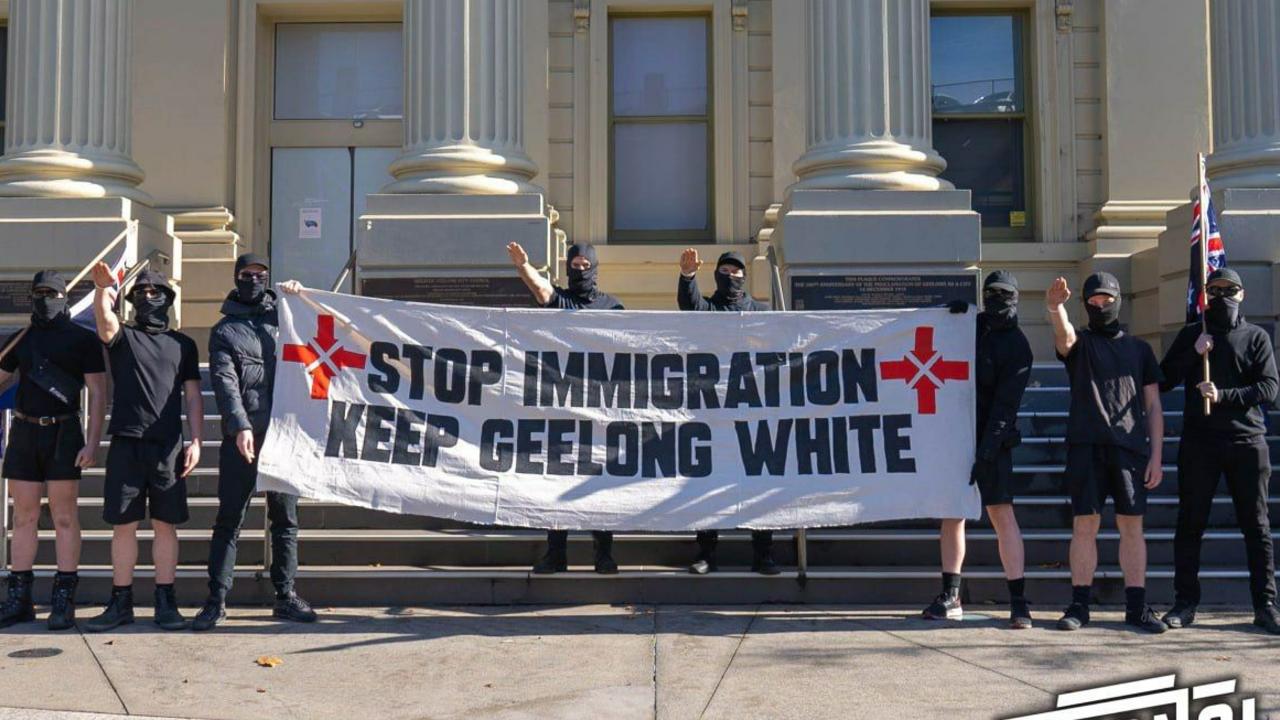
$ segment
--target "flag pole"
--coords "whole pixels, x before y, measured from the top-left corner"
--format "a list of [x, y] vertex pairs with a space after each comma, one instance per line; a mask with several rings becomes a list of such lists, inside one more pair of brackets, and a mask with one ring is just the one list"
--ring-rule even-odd
[[[1198, 153], [1197, 193], [1199, 198], [1200, 214], [1198, 219], [1200, 235], [1199, 247], [1200, 251], [1200, 272], [1201, 276], [1197, 303], [1198, 307], [1202, 300], [1207, 300], [1208, 252], [1209, 232], [1208, 214], [1209, 210], [1209, 199], [1206, 192], [1205, 157], [1203, 153]], [[1204, 382], [1211, 382], [1209, 356], [1207, 352], [1202, 355], [1202, 362]], [[1200, 308], [1202, 333], [1207, 333], [1207, 313], [1204, 308]], [[1203, 413], [1206, 417], [1210, 415], [1212, 403], [1208, 397], [1203, 397]]]

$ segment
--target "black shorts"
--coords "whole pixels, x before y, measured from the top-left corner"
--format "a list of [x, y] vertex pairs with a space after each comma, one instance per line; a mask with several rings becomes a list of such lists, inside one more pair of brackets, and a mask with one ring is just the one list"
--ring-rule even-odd
[[1010, 449], [1002, 449], [993, 463], [980, 463], [976, 481], [980, 493], [983, 506], [990, 506], [1012, 504], [1014, 497], [1014, 478], [1012, 453]]
[[176, 475], [176, 466], [182, 445], [181, 437], [170, 442], [118, 436], [112, 438], [106, 464], [103, 518], [109, 524], [118, 525], [141, 521], [147, 516], [148, 504], [152, 519], [176, 525], [184, 523], [189, 519], [186, 482]]
[[85, 444], [83, 432], [79, 422], [74, 420], [43, 426], [13, 418], [4, 452], [2, 475], [11, 480], [41, 482], [52, 480], [80, 480], [82, 471], [75, 463], [78, 454]]
[[1073, 515], [1080, 516], [1100, 513], [1108, 497], [1112, 497], [1117, 515], [1141, 516], [1146, 513], [1147, 491], [1143, 483], [1148, 460], [1146, 456], [1116, 445], [1077, 444], [1067, 446], [1066, 481], [1071, 496]]

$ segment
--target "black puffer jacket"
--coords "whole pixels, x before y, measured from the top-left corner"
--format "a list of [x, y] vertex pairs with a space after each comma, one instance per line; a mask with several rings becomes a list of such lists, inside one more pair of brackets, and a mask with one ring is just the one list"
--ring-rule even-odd
[[260, 302], [252, 305], [241, 302], [233, 290], [224, 302], [221, 311], [224, 316], [211, 331], [209, 351], [211, 381], [222, 420], [223, 435], [230, 437], [245, 429], [252, 429], [256, 436], [266, 432], [271, 413], [278, 330], [278, 319], [275, 294], [269, 289]]

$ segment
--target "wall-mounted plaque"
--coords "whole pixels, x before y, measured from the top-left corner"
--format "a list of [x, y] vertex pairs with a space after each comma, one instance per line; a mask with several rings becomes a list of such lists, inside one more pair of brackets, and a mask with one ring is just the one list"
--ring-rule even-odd
[[520, 278], [512, 276], [505, 277], [479, 276], [447, 276], [443, 277], [414, 277], [366, 278], [361, 283], [361, 294], [365, 296], [428, 303], [490, 307], [509, 307], [526, 308], [534, 306], [532, 295]]
[[978, 280], [975, 273], [954, 274], [814, 275], [795, 276], [791, 277], [790, 310], [848, 310], [935, 307], [960, 298], [974, 304], [977, 300]]

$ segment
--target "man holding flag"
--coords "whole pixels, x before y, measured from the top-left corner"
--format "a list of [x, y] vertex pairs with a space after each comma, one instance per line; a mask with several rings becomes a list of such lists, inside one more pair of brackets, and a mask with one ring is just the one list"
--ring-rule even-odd
[[[1204, 190], [1194, 208], [1197, 228], [1193, 233], [1191, 278], [1187, 311], [1188, 323], [1177, 335], [1161, 364], [1165, 379], [1162, 392], [1184, 384], [1186, 401], [1183, 430], [1178, 457], [1179, 509], [1175, 543], [1175, 604], [1163, 619], [1171, 629], [1192, 625], [1200, 598], [1199, 572], [1201, 543], [1218, 483], [1224, 475], [1245, 542], [1256, 625], [1273, 634], [1280, 634], [1280, 612], [1276, 607], [1274, 556], [1268, 513], [1268, 488], [1271, 472], [1263, 406], [1274, 401], [1280, 388], [1271, 340], [1264, 330], [1246, 321], [1239, 310], [1245, 294], [1239, 274], [1225, 266], [1225, 253]], [[1205, 265], [1213, 269], [1204, 284], [1200, 282]], [[1201, 237], [1208, 237], [1207, 251], [1197, 247]], [[1207, 358], [1208, 378], [1201, 378]], [[1205, 218], [1200, 216], [1200, 207], [1208, 208]]]

